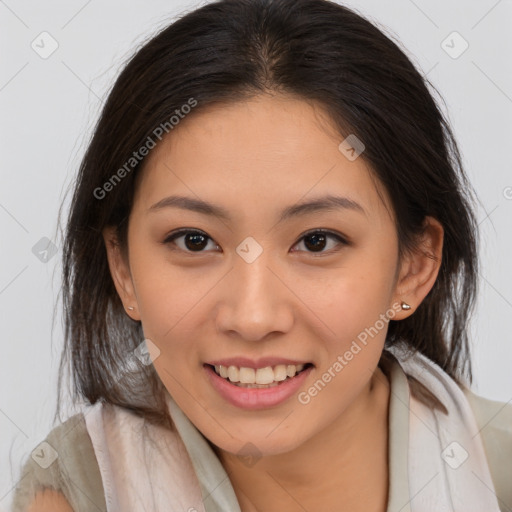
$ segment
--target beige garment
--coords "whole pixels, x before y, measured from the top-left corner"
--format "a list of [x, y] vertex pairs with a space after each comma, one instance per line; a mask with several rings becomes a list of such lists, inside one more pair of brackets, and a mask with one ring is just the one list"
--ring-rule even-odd
[[[49, 487], [59, 490], [65, 495], [75, 512], [96, 511], [107, 512], [104, 487], [96, 456], [83, 413], [74, 416], [50, 432], [45, 440], [58, 451], [59, 457], [49, 468], [43, 469], [30, 457], [24, 465], [22, 477], [15, 490], [12, 512], [24, 512], [38, 488]], [[390, 474], [388, 512], [406, 512], [410, 510], [409, 467], [409, 452], [408, 447], [410, 414], [409, 407], [410, 391], [417, 388], [416, 384], [410, 385], [407, 375], [396, 360], [388, 367], [383, 369], [387, 374], [391, 384], [389, 420], [389, 470]], [[474, 394], [468, 389], [462, 389], [474, 412], [477, 425], [481, 432], [490, 467], [490, 471], [501, 511], [512, 511], [512, 405], [485, 399]], [[180, 440], [186, 449], [196, 476], [198, 485], [204, 498], [204, 507], [207, 512], [220, 509], [214, 508], [222, 502], [222, 510], [237, 512], [239, 508], [229, 479], [218, 459], [206, 440], [178, 407], [171, 413], [180, 434]], [[105, 406], [110, 415], [116, 408], [112, 406]], [[84, 410], [85, 414], [93, 410], [93, 405]], [[121, 416], [132, 413], [118, 410]]]

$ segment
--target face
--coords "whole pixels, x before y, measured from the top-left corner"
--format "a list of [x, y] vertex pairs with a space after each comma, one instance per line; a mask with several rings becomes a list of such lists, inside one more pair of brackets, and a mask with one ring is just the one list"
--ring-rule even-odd
[[[130, 316], [142, 322], [144, 333], [161, 351], [153, 364], [164, 385], [191, 421], [217, 447], [236, 454], [250, 441], [264, 455], [291, 451], [339, 420], [367, 387], [381, 355], [388, 323], [382, 318], [399, 318], [397, 289], [398, 245], [395, 223], [385, 190], [373, 179], [362, 157], [351, 160], [338, 148], [342, 140], [319, 107], [292, 97], [262, 97], [196, 112], [183, 120], [150, 154], [139, 178], [129, 223], [127, 272], [121, 293], [124, 301], [136, 306]], [[326, 196], [342, 198], [326, 207], [303, 207], [304, 203], [324, 200]], [[261, 387], [238, 386], [228, 380], [245, 380], [274, 381]], [[211, 214], [206, 207], [189, 209], [193, 201], [209, 202], [224, 215]], [[211, 366], [223, 364], [230, 378], [216, 375]], [[166, 201], [171, 196], [183, 196], [191, 202]], [[296, 376], [283, 379], [289, 366], [292, 375], [306, 365]]]

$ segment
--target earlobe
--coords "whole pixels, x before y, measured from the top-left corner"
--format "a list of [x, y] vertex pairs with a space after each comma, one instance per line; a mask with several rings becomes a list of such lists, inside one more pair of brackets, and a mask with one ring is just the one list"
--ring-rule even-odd
[[128, 262], [122, 253], [115, 230], [114, 226], [109, 226], [103, 229], [103, 236], [105, 244], [110, 272], [112, 278], [118, 294], [128, 314], [133, 320], [140, 321], [140, 317], [137, 308], [137, 304], [134, 287]]
[[401, 265], [400, 274], [395, 287], [394, 301], [401, 304], [401, 310], [396, 316], [395, 320], [400, 320], [412, 315], [433, 287], [441, 267], [444, 232], [441, 224], [434, 217], [426, 217], [424, 223], [424, 231], [418, 239], [417, 246], [405, 256]]

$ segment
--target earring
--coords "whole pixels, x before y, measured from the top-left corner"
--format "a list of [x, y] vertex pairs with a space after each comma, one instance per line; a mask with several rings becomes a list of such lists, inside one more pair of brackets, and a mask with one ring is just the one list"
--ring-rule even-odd
[[404, 310], [410, 310], [411, 308], [411, 306], [405, 302], [403, 300], [401, 303], [401, 308]]
[[132, 306], [128, 306], [127, 309], [131, 311], [135, 310], [134, 309], [134, 307]]

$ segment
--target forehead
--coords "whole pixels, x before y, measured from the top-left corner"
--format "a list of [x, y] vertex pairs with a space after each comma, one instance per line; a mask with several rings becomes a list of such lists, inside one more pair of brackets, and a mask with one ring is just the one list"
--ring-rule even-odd
[[337, 193], [363, 204], [367, 210], [379, 214], [384, 206], [376, 188], [380, 187], [380, 195], [388, 202], [384, 189], [376, 181], [363, 158], [349, 160], [339, 147], [344, 138], [340, 135], [329, 117], [320, 105], [293, 97], [279, 96], [261, 96], [245, 101], [209, 106], [184, 118], [149, 154], [137, 183], [136, 206], [146, 209], [169, 192], [192, 195], [232, 208], [235, 214], [245, 216], [265, 208], [293, 203], [308, 197]]

